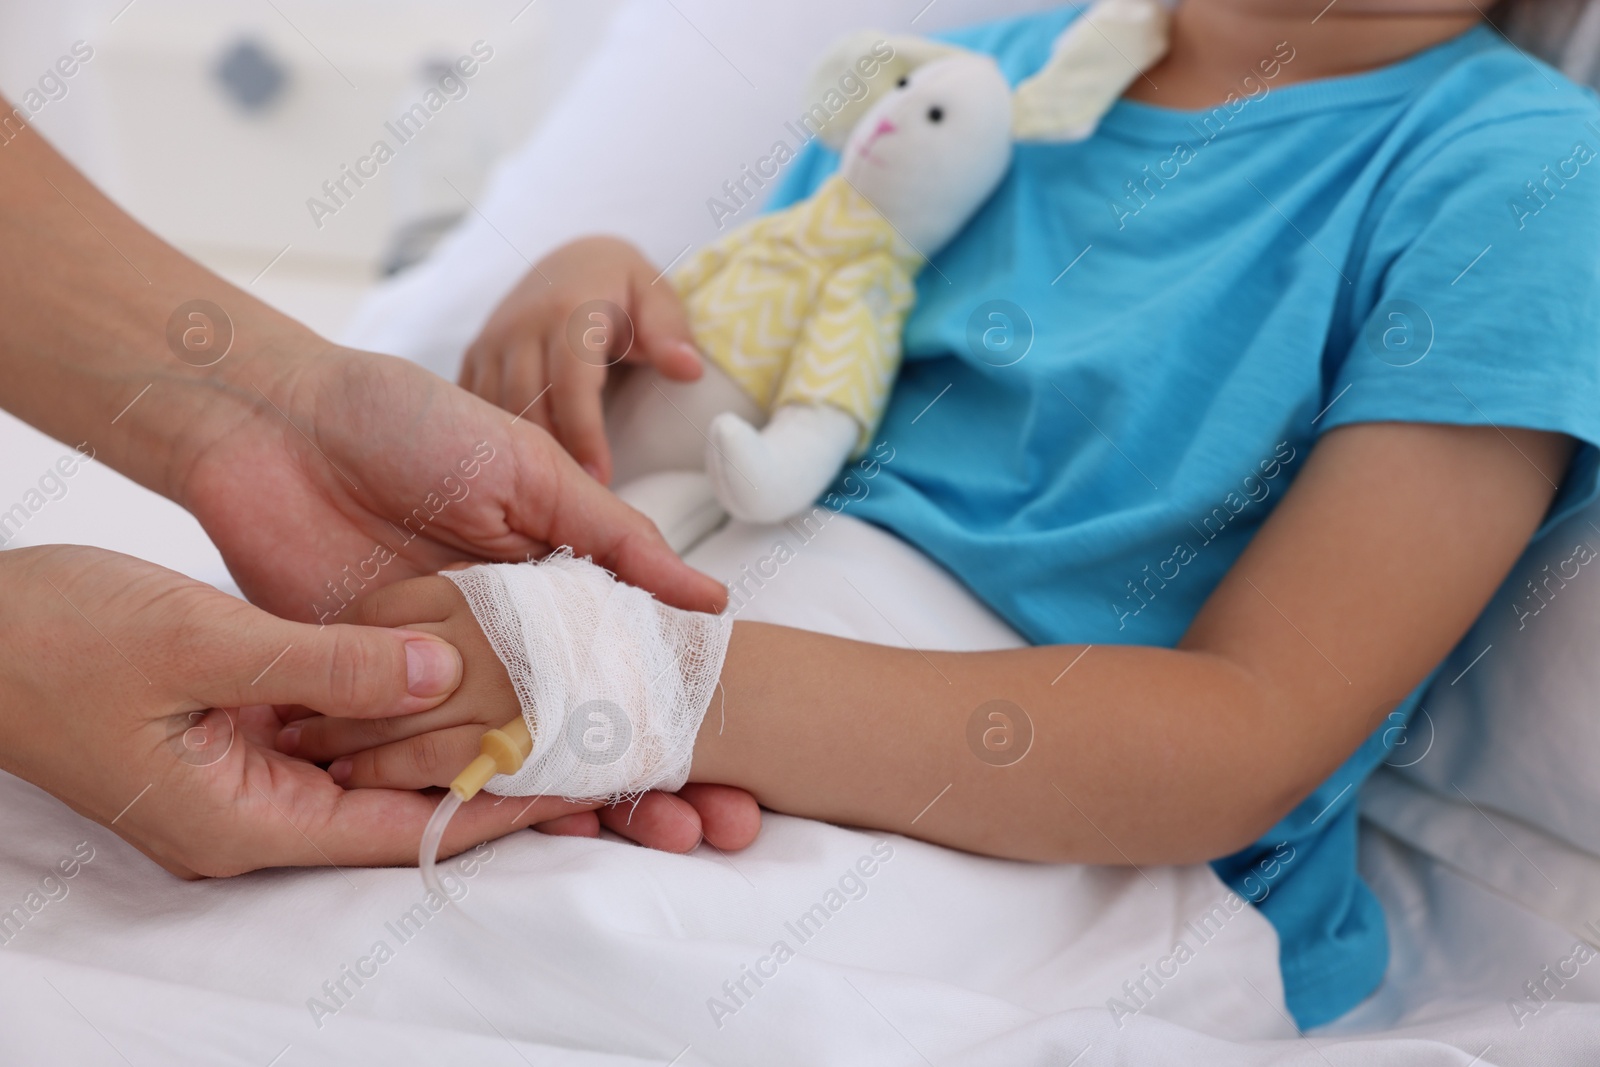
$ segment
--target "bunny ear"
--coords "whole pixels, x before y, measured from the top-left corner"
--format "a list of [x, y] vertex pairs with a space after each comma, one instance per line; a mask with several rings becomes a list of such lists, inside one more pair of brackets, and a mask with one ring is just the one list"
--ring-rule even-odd
[[1084, 139], [1093, 133], [1100, 120], [1132, 82], [1164, 55], [1168, 46], [1169, 11], [1159, 0], [1099, 0], [1064, 31], [1054, 46], [1052, 57], [1041, 71], [1019, 85], [1013, 96], [1013, 135], [1019, 140], [1064, 142]]
[[836, 151], [843, 148], [853, 127], [867, 111], [905, 75], [929, 62], [961, 51], [954, 47], [922, 38], [865, 30], [849, 35], [832, 46], [816, 66], [807, 90], [808, 110], [800, 120], [816, 132], [824, 143]]

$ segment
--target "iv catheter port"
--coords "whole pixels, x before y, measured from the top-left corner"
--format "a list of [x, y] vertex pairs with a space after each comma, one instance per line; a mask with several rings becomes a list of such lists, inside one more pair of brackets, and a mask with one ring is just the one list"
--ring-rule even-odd
[[438, 877], [437, 860], [442, 840], [449, 823], [460, 807], [478, 793], [494, 774], [512, 774], [521, 769], [532, 749], [532, 740], [525, 718], [520, 717], [488, 732], [482, 738], [480, 755], [455, 778], [427, 824], [420, 844], [418, 865], [425, 888], [448, 900]]

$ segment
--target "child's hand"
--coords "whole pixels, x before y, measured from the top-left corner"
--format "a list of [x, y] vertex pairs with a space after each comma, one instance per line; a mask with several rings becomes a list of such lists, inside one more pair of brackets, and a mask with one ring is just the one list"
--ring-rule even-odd
[[[521, 707], [508, 676], [455, 584], [441, 577], [424, 577], [389, 585], [352, 606], [350, 623], [407, 629], [441, 636], [460, 652], [463, 663], [462, 683], [448, 700], [427, 712], [386, 719], [339, 719], [314, 715], [288, 724], [278, 735], [279, 751], [318, 763], [332, 761], [328, 771], [337, 783], [352, 789], [376, 786], [409, 789], [446, 786], [478, 753], [482, 734], [517, 717]], [[760, 813], [754, 798], [743, 790], [717, 785], [688, 785], [677, 795], [649, 792], [639, 801], [566, 816], [538, 827], [548, 833], [596, 837], [601, 824], [643, 845], [673, 852], [690, 851], [703, 837], [719, 849], [739, 849], [749, 844], [759, 831]], [[505, 798], [520, 808], [531, 799]]]
[[[563, 246], [542, 260], [501, 303], [480, 335], [468, 349], [458, 382], [462, 387], [545, 428], [600, 482], [609, 483], [612, 467], [603, 427], [601, 395], [609, 366], [624, 361], [652, 366], [667, 378], [692, 382], [702, 370], [681, 302], [670, 281], [633, 246], [616, 238], [590, 237]], [[606, 305], [622, 309], [623, 322]]]

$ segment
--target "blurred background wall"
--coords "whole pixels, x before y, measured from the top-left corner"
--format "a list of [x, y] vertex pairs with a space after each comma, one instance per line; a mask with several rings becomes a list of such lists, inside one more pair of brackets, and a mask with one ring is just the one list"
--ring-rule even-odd
[[[15, 106], [32, 90], [47, 102], [32, 121], [131, 214], [198, 260], [329, 335], [338, 333], [359, 295], [386, 267], [418, 255], [449, 220], [470, 208], [496, 155], [520, 143], [602, 33], [616, 0], [132, 0], [0, 0], [0, 89]], [[439, 84], [440, 66], [470, 55], [476, 42], [492, 54], [420, 131], [405, 145], [384, 128]], [[396, 149], [394, 157], [360, 187], [330, 214], [314, 221], [308, 198], [334, 204], [321, 185], [354, 167], [380, 137]], [[68, 77], [52, 74], [75, 47], [93, 54]]]

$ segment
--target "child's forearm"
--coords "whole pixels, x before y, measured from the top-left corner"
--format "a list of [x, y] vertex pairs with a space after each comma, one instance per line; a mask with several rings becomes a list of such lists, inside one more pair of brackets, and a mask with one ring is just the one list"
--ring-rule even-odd
[[[1516, 561], [1547, 509], [1573, 449], [1570, 437], [1526, 430], [1380, 423], [1336, 429], [1320, 440], [1289, 492], [1197, 615], [1178, 648], [1060, 646], [965, 654], [889, 649], [759, 624], [737, 623], [722, 676], [727, 706], [714, 699], [697, 738], [692, 777], [746, 787], [775, 810], [899, 831], [975, 851], [1016, 858], [1147, 864], [1199, 861], [1227, 854], [1255, 840], [1331, 774], [1456, 645]], [[1007, 700], [1024, 710], [1033, 727], [1032, 747], [1010, 767], [983, 761], [981, 737], [969, 745], [969, 723], [981, 705]]]
[[[984, 854], [1031, 860], [1154, 864], [1200, 861], [1231, 852], [1259, 836], [1296, 800], [1303, 769], [1273, 755], [1287, 750], [1286, 720], [1248, 673], [1223, 658], [1199, 652], [1119, 646], [1056, 646], [978, 653], [928, 653], [864, 644], [776, 626], [739, 623], [722, 673], [725, 696], [714, 699], [697, 739], [692, 779], [742, 786], [775, 811], [900, 832]], [[1001, 705], [978, 710], [992, 701], [1009, 701], [1026, 715]]]

